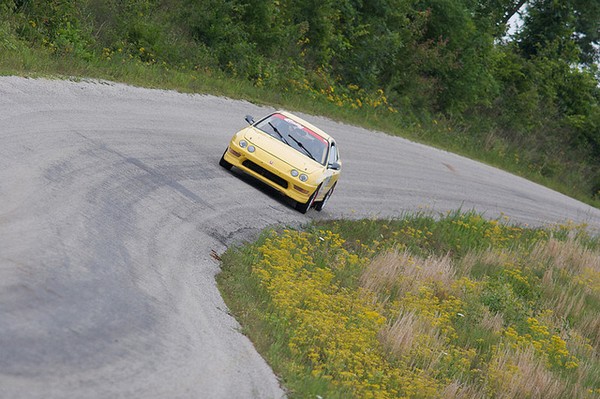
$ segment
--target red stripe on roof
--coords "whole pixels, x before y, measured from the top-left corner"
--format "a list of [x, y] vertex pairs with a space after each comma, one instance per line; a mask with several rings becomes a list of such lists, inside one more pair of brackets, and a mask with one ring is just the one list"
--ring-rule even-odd
[[304, 131], [305, 131], [326, 145], [328, 144], [327, 140], [315, 132], [308, 128], [298, 122], [294, 121], [293, 119], [289, 118], [284, 115], [278, 113], [274, 113], [273, 116], [286, 121], [291, 121], [295, 124], [300, 125]]

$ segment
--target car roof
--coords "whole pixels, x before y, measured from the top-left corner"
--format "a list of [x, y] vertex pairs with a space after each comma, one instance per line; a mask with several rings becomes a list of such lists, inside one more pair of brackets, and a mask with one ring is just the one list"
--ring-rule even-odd
[[335, 141], [332, 137], [319, 128], [315, 126], [303, 119], [289, 112], [283, 110], [279, 110], [274, 113], [278, 113], [283, 115], [301, 124], [310, 129], [321, 136], [325, 139], [329, 141]]

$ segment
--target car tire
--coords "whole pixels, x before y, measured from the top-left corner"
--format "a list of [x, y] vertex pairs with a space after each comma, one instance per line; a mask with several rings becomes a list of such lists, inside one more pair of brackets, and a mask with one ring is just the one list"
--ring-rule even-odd
[[324, 200], [315, 203], [315, 209], [320, 212], [326, 205], [329, 199], [333, 193], [337, 182], [336, 182], [327, 193], [323, 199]]
[[233, 165], [225, 160], [224, 156], [227, 151], [227, 149], [223, 154], [219, 162], [219, 165], [224, 168], [228, 170], [231, 170]]
[[296, 210], [297, 210], [303, 214], [307, 214], [306, 213], [314, 204], [314, 200], [317, 196], [321, 187], [320, 185], [310, 197], [308, 201], [305, 203], [296, 202], [296, 207], [295, 205]]

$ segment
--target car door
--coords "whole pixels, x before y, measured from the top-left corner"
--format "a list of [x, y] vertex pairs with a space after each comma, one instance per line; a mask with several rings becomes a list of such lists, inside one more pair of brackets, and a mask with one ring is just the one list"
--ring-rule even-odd
[[341, 165], [337, 146], [335, 142], [331, 140], [330, 147], [328, 157], [327, 168], [323, 182], [321, 188], [321, 194], [324, 196], [338, 180], [341, 169]]

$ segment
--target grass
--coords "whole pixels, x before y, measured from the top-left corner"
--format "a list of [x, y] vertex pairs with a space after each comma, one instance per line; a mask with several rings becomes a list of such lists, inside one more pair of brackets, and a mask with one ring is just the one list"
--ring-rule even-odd
[[393, 220], [319, 221], [301, 230], [278, 229], [265, 231], [257, 242], [226, 251], [218, 284], [228, 305], [243, 327], [244, 331], [280, 377], [290, 397], [356, 398], [595, 398], [600, 396], [600, 356], [598, 315], [600, 311], [600, 292], [596, 285], [600, 277], [598, 237], [589, 236], [584, 229], [571, 226], [556, 226], [544, 229], [532, 229], [512, 225], [506, 219], [488, 220], [477, 214], [456, 212], [439, 217], [416, 215]]
[[570, 167], [557, 172], [554, 178], [545, 176], [539, 169], [525, 160], [535, 158], [528, 154], [526, 149], [490, 146], [481, 152], [482, 138], [457, 126], [451, 121], [433, 119], [428, 122], [417, 123], [396, 110], [390, 111], [384, 96], [363, 98], [361, 107], [356, 108], [356, 100], [334, 96], [330, 93], [321, 93], [302, 86], [280, 90], [258, 86], [252, 82], [230, 76], [218, 70], [194, 70], [153, 63], [145, 63], [137, 59], [131, 59], [124, 55], [113, 54], [109, 57], [94, 57], [87, 60], [68, 54], [59, 57], [42, 48], [30, 47], [21, 42], [0, 44], [3, 55], [0, 59], [0, 75], [15, 75], [31, 77], [64, 78], [82, 77], [103, 79], [151, 88], [171, 89], [187, 93], [206, 93], [251, 101], [257, 104], [281, 107], [291, 110], [326, 116], [336, 120], [368, 128], [382, 131], [467, 156], [522, 176], [600, 208], [600, 199], [586, 192], [589, 182], [583, 177], [588, 175]]

